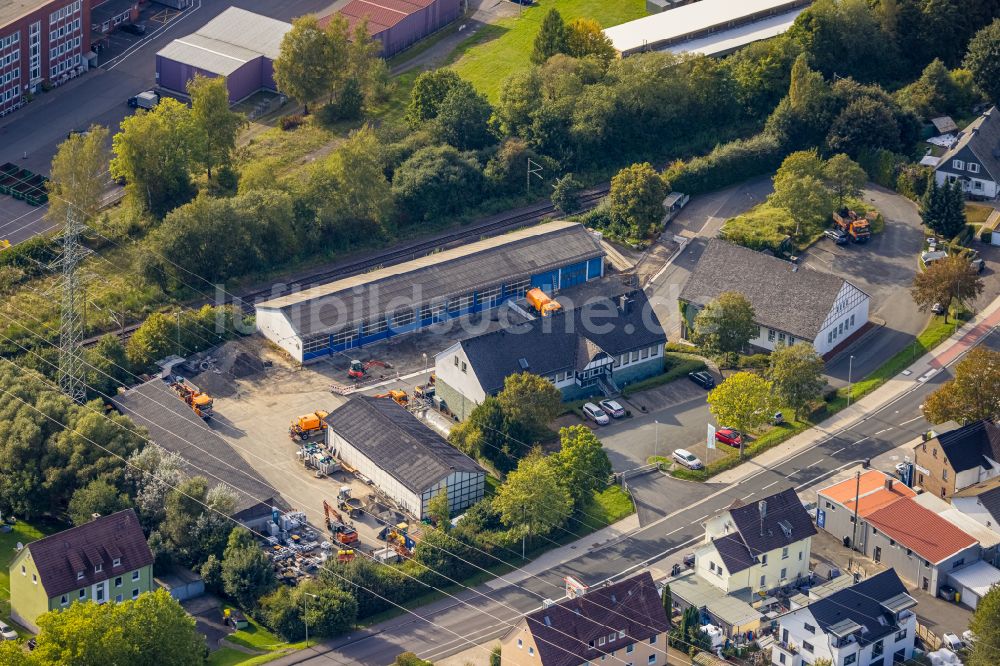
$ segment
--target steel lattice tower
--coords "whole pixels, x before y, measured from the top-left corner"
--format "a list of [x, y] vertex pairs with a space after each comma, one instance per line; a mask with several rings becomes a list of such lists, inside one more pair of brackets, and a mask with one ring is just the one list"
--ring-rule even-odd
[[62, 295], [60, 337], [59, 384], [62, 391], [77, 403], [84, 402], [86, 396], [84, 366], [81, 350], [81, 344], [83, 333], [83, 319], [80, 307], [79, 279], [77, 273], [77, 267], [82, 255], [79, 243], [80, 227], [76, 212], [69, 206], [67, 211], [62, 243]]

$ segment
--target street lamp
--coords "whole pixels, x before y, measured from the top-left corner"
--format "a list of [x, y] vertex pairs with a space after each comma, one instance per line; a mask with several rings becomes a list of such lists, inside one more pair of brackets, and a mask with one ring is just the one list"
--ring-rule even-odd
[[424, 369], [425, 373], [427, 369], [427, 362], [428, 356], [427, 358], [427, 353], [423, 353], [422, 355], [424, 364]]
[[304, 593], [303, 602], [304, 608], [303, 619], [305, 626], [305, 639], [306, 647], [309, 648], [308, 625], [308, 619], [307, 615], [308, 609], [308, 597], [318, 599], [317, 595], [306, 592], [302, 592]]
[[854, 356], [852, 354], [849, 358], [849, 374], [848, 381], [849, 383], [847, 401], [847, 406], [849, 407], [851, 402], [852, 384], [852, 378], [853, 360]]
[[658, 455], [658, 420], [654, 420], [654, 433], [655, 431], [654, 440], [654, 458], [659, 456]]

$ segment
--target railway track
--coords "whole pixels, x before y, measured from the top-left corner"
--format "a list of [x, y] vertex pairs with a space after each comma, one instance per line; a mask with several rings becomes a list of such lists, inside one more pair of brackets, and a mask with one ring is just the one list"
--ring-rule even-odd
[[[242, 310], [249, 314], [253, 313], [255, 303], [259, 300], [275, 298], [292, 292], [317, 286], [379, 268], [393, 265], [428, 255], [441, 249], [504, 233], [535, 224], [557, 213], [557, 208], [549, 202], [530, 206], [515, 212], [498, 214], [481, 220], [473, 224], [433, 238], [417, 241], [390, 249], [375, 255], [304, 275], [290, 283], [277, 288], [278, 283], [236, 294], [226, 294], [226, 304], [237, 301]], [[604, 185], [583, 192], [580, 198], [581, 210], [593, 209], [609, 191], [609, 186]], [[117, 333], [124, 343], [141, 324], [137, 323], [122, 327]], [[85, 347], [95, 345], [106, 333], [85, 339], [81, 344]], [[209, 301], [202, 300], [186, 304], [191, 307], [200, 307]]]

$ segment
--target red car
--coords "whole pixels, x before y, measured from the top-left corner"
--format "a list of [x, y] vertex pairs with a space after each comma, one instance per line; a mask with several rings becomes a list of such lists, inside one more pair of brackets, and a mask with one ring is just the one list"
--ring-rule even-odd
[[740, 433], [734, 429], [728, 428], [723, 428], [716, 431], [715, 436], [716, 440], [732, 447], [740, 447], [743, 441]]

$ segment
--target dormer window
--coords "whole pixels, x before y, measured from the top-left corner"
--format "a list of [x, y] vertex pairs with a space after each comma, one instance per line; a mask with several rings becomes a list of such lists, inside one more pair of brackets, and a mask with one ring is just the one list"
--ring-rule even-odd
[[113, 561], [113, 567], [117, 567], [121, 566], [121, 559], [119, 558], [114, 558]]
[[956, 159], [952, 161], [952, 164], [953, 168], [957, 170], [963, 170], [965, 167], [964, 161]]
[[77, 580], [82, 580], [84, 577], [84, 572], [82, 571], [78, 571], [77, 574]]
[[967, 166], [967, 170], [971, 173], [979, 173], [979, 165], [975, 163], [968, 163]]
[[95, 565], [94, 569], [95, 573], [101, 573], [103, 569], [103, 564], [99, 563]]

